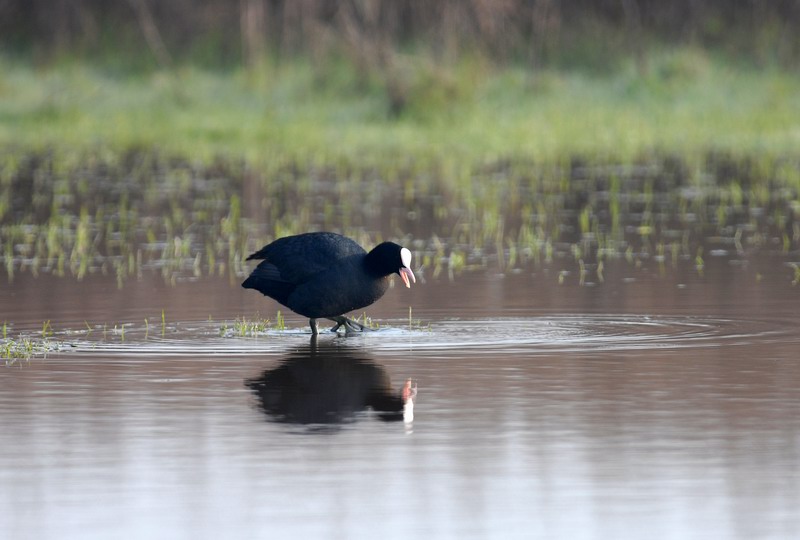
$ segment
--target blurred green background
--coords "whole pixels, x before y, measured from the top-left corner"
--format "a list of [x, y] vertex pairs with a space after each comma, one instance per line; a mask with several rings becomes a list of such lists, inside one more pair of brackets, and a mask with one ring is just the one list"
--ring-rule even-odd
[[555, 272], [580, 272], [614, 258], [635, 265], [648, 258], [702, 266], [706, 253], [776, 251], [787, 257], [800, 247], [800, 51], [798, 2], [609, 0], [595, 1], [518, 0], [420, 1], [132, 0], [111, 3], [100, 0], [4, 0], [0, 8], [0, 252], [8, 277], [23, 270], [81, 277], [94, 272], [116, 275], [119, 284], [150, 267], [172, 282], [184, 275], [243, 275], [245, 256], [276, 236], [321, 229], [343, 232], [367, 245], [385, 238], [401, 239], [435, 275], [473, 268], [516, 270], [552, 264]]
[[546, 161], [577, 154], [629, 161], [647, 151], [677, 151], [690, 158], [710, 149], [778, 154], [792, 152], [800, 141], [800, 42], [797, 38], [800, 7], [797, 2], [606, 0], [601, 1], [511, 0], [494, 1], [264, 0], [198, 0], [105, 2], [101, 0], [3, 1], [0, 6], [0, 143], [12, 147], [121, 150], [144, 146], [205, 160], [218, 155], [243, 156], [253, 162], [276, 155], [321, 159], [343, 156], [383, 160], [402, 154], [420, 157], [455, 155], [472, 160], [523, 155]]

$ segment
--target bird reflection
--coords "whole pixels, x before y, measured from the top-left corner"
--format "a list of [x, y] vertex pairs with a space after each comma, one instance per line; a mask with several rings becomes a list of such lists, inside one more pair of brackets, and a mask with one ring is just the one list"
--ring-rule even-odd
[[363, 351], [338, 344], [334, 341], [319, 344], [314, 340], [310, 345], [304, 346], [288, 354], [278, 367], [266, 370], [258, 377], [244, 381], [259, 399], [259, 407], [271, 420], [284, 423], [316, 426], [322, 429], [338, 427], [343, 424], [355, 421], [365, 410], [372, 409], [381, 420], [390, 421], [404, 420], [407, 426], [413, 421], [413, 407], [416, 394], [416, 387], [409, 378], [398, 392], [391, 388], [389, 376], [385, 368], [373, 362]]

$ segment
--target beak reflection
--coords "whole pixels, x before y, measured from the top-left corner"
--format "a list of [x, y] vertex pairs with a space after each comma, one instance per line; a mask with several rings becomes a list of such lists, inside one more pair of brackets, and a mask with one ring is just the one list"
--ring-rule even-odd
[[362, 418], [373, 416], [385, 421], [403, 421], [409, 425], [413, 420], [413, 409], [418, 387], [411, 379], [407, 379], [399, 391], [392, 389], [389, 375], [384, 367], [374, 362], [364, 351], [331, 343], [318, 344], [312, 343], [288, 354], [278, 366], [265, 370], [257, 377], [246, 380], [245, 384], [258, 399], [258, 406], [271, 421], [308, 426], [312, 429], [336, 429], [344, 424], [354, 422]]

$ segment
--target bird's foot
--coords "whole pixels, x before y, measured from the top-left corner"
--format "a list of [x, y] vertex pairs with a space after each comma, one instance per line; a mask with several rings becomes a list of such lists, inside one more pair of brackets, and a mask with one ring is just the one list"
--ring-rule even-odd
[[370, 328], [344, 316], [339, 316], [328, 318], [337, 324], [331, 328], [331, 332], [337, 332], [340, 327], [344, 326], [346, 335], [351, 335], [358, 332], [366, 331], [370, 331]]

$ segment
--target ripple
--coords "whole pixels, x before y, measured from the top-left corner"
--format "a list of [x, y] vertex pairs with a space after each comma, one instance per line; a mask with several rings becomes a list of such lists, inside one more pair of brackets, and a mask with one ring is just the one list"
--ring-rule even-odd
[[[540, 354], [565, 353], [586, 353], [612, 351], [639, 351], [800, 342], [795, 322], [775, 319], [744, 319], [678, 316], [656, 316], [593, 314], [511, 318], [473, 319], [450, 319], [431, 322], [430, 329], [405, 329], [401, 320], [389, 321], [389, 327], [354, 337], [320, 335], [319, 340], [334, 340], [379, 351], [457, 351], [461, 354], [512, 353]], [[308, 343], [311, 334], [305, 329], [266, 332], [254, 337], [219, 336], [215, 327], [199, 323], [183, 324], [180, 332], [144, 339], [135, 337], [127, 341], [86, 341], [73, 343], [72, 350], [82, 354], [113, 354], [129, 356], [231, 356], [281, 352], [289, 348]]]
[[[616, 315], [566, 315], [531, 318], [518, 318], [479, 320], [449, 320], [435, 324], [430, 336], [420, 336], [414, 343], [414, 349], [451, 349], [480, 350], [495, 349], [507, 352], [547, 353], [562, 352], [570, 353], [711, 347], [765, 343], [785, 342], [798, 339], [795, 325], [788, 321], [764, 320], [741, 320], [725, 318]], [[381, 343], [381, 348], [392, 349], [402, 344]]]

